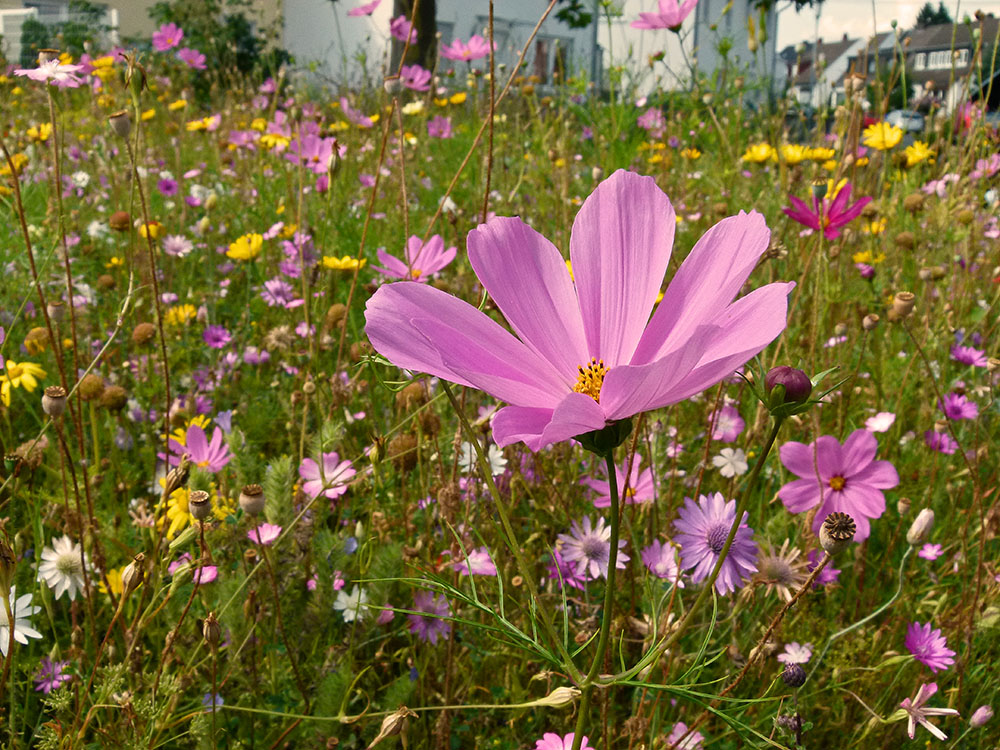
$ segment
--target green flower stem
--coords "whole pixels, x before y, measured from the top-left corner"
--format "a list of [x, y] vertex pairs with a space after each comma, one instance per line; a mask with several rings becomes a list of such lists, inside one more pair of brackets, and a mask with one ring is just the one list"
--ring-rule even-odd
[[812, 667], [806, 679], [810, 680], [829, 650], [833, 642], [843, 636], [852, 632], [873, 619], [890, 607], [900, 596], [904, 585], [906, 565], [908, 558], [914, 548], [908, 545], [901, 560], [898, 575], [898, 586], [896, 591], [890, 599], [877, 609], [860, 620], [830, 636], [818, 658], [814, 662]]
[[775, 416], [773, 425], [760, 455], [750, 474], [738, 504], [734, 521], [712, 573], [702, 586], [698, 596], [670, 635], [665, 637], [658, 645], [649, 650], [643, 658], [629, 670], [597, 681], [601, 684], [611, 684], [632, 678], [650, 664], [654, 663], [672, 646], [678, 641], [695, 615], [706, 602], [714, 589], [714, 584], [731, 547], [734, 541], [750, 498], [754, 493], [761, 470], [784, 421], [784, 416]]
[[476, 451], [479, 466], [498, 513], [509, 548], [513, 554], [520, 574], [523, 578], [532, 601], [533, 607], [539, 614], [546, 635], [555, 646], [572, 681], [580, 684], [585, 678], [575, 665], [561, 638], [556, 634], [549, 612], [536, 601], [537, 584], [514, 533], [505, 504], [497, 488], [481, 445], [458, 402], [449, 383], [442, 380], [441, 385], [461, 423], [463, 430]]
[[597, 647], [592, 664], [581, 686], [582, 694], [574, 735], [572, 750], [580, 750], [587, 713], [595, 682], [606, 653], [611, 623], [613, 618], [613, 603], [620, 528], [619, 511], [619, 490], [617, 482], [617, 475], [612, 449], [603, 454], [607, 467], [609, 482], [611, 528], [609, 556], [601, 624]]

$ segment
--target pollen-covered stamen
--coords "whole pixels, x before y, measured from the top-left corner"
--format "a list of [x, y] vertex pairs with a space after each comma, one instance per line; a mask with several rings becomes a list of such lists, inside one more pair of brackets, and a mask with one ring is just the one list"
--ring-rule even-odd
[[835, 491], [839, 491], [843, 489], [846, 483], [845, 477], [840, 476], [834, 476], [829, 479], [829, 485], [831, 489]]
[[423, 272], [422, 269], [412, 269], [410, 272], [412, 278], [417, 279], [421, 277]]
[[593, 357], [587, 365], [578, 367], [578, 376], [576, 385], [573, 388], [573, 392], [582, 393], [589, 396], [599, 403], [601, 390], [604, 378], [609, 369], [602, 362]]

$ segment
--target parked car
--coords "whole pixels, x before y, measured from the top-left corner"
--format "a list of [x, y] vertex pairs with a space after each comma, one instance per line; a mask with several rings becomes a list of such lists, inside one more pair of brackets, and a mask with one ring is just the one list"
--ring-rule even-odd
[[886, 120], [891, 125], [901, 128], [904, 132], [913, 133], [918, 133], [923, 131], [925, 127], [925, 118], [921, 113], [911, 110], [893, 110], [888, 113]]

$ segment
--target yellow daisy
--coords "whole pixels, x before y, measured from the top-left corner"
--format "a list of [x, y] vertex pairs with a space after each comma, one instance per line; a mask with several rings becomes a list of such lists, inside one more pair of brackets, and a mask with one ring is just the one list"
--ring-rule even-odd
[[875, 123], [866, 128], [863, 133], [863, 139], [864, 145], [880, 151], [884, 151], [892, 149], [902, 140], [903, 132], [901, 128], [891, 125], [887, 122]]
[[260, 254], [263, 244], [263, 238], [261, 234], [257, 233], [249, 233], [242, 236], [230, 244], [226, 254], [231, 259], [247, 261], [252, 260]]
[[33, 392], [38, 385], [38, 378], [46, 378], [46, 372], [36, 364], [29, 362], [20, 363], [7, 359], [4, 374], [0, 376], [0, 400], [7, 406], [11, 404], [10, 393], [11, 389], [23, 387], [28, 393]]

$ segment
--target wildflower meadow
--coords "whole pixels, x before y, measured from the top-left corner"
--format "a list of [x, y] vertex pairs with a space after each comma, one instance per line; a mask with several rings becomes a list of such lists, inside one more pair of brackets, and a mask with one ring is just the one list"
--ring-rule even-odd
[[[660, 56], [592, 82], [581, 72], [542, 83], [526, 67], [495, 65], [491, 31], [442, 44], [433, 70], [402, 56], [366, 86], [333, 86], [260, 51], [253, 66], [224, 65], [182, 16], [135, 43], [45, 50], [1, 75], [0, 199], [5, 217], [0, 244], [0, 730], [6, 748], [403, 748], [527, 750], [997, 747], [1000, 727], [992, 712], [1000, 689], [1000, 471], [996, 449], [1000, 416], [1000, 135], [976, 97], [931, 108], [919, 133], [886, 121], [898, 70], [851, 79], [846, 101], [812, 117], [744, 72], [705, 77], [685, 59]], [[697, 0], [660, 0], [632, 24], [647, 35], [677, 35]], [[404, 15], [384, 31], [407, 50], [419, 32]], [[641, 66], [674, 70], [674, 87], [641, 85]], [[997, 45], [979, 35], [975, 68], [992, 71]]]

